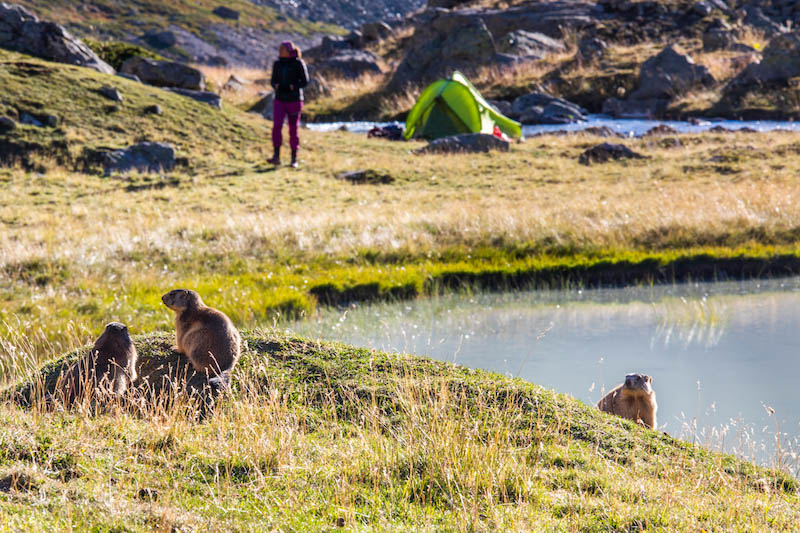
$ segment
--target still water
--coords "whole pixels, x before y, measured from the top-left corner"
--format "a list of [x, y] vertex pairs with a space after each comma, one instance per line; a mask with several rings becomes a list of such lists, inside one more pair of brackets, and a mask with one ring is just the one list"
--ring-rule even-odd
[[[778, 130], [800, 131], [800, 123], [783, 121], [753, 121], [721, 120], [702, 121], [696, 124], [685, 121], [668, 121], [641, 119], [617, 119], [603, 115], [589, 115], [587, 121], [563, 125], [523, 125], [523, 134], [528, 137], [541, 133], [563, 131], [578, 131], [591, 127], [600, 127], [605, 126], [627, 137], [634, 137], [642, 135], [652, 128], [659, 125], [668, 125], [683, 133], [696, 133], [708, 130], [716, 126], [721, 126], [728, 129], [735, 130], [749, 128], [760, 132]], [[333, 122], [329, 123], [307, 123], [308, 128], [317, 131], [332, 131], [343, 129], [355, 133], [365, 133], [376, 126], [384, 127], [390, 125], [395, 125], [402, 128], [404, 124], [397, 122]]]
[[324, 311], [315, 318], [295, 325], [293, 329], [303, 335], [385, 350], [417, 354], [518, 377], [573, 396], [591, 405], [622, 380], [627, 372], [644, 372], [654, 377], [653, 386], [657, 393], [659, 429], [676, 436], [772, 465], [780, 458], [797, 476], [798, 460], [791, 455], [800, 449], [800, 278], [789, 279], [612, 289], [451, 295], [413, 301]]

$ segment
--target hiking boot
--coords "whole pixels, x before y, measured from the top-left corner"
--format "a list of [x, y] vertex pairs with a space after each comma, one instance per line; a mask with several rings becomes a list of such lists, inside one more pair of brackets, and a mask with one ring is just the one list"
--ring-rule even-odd
[[292, 157], [290, 165], [293, 168], [298, 169], [299, 165], [297, 158], [297, 151], [293, 149], [292, 153]]
[[280, 164], [280, 148], [275, 148], [272, 158], [268, 159], [267, 163], [275, 166], [279, 166]]

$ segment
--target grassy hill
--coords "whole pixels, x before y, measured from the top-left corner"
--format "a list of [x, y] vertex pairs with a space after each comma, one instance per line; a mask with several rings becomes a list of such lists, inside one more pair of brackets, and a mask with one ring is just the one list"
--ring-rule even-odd
[[[235, 391], [219, 403], [213, 416], [200, 423], [187, 414], [186, 404], [131, 413], [111, 407], [103, 414], [24, 409], [7, 402], [0, 407], [0, 515], [11, 528], [38, 531], [57, 529], [147, 531], [194, 530], [232, 531], [273, 530], [285, 531], [386, 530], [675, 531], [794, 530], [800, 511], [797, 480], [724, 455], [710, 452], [602, 413], [573, 399], [519, 380], [410, 356], [395, 355], [297, 338], [263, 329], [244, 334], [245, 352], [237, 369]], [[143, 365], [172, 360], [172, 334], [134, 337]], [[33, 379], [47, 381], [64, 363], [56, 361]], [[83, 349], [62, 360], [73, 360]]]

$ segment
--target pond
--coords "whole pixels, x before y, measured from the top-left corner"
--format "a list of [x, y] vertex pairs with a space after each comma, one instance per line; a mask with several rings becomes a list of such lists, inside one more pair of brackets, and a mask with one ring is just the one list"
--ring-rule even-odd
[[607, 391], [623, 381], [626, 372], [642, 372], [651, 375], [657, 395], [659, 429], [686, 440], [731, 452], [773, 467], [778, 460], [798, 476], [798, 459], [791, 454], [800, 451], [800, 277], [777, 280], [674, 285], [612, 289], [447, 295], [429, 299], [328, 310], [292, 328], [299, 334], [385, 350], [416, 354], [515, 376], [575, 397], [591, 406]]
[[[660, 125], [668, 125], [683, 133], [695, 133], [705, 131], [717, 126], [733, 130], [747, 128], [762, 132], [782, 129], [792, 131], [800, 131], [800, 122], [776, 121], [749, 121], [727, 120], [722, 119], [703, 121], [695, 124], [685, 121], [670, 121], [639, 119], [616, 119], [603, 115], [589, 115], [587, 121], [563, 125], [523, 125], [523, 134], [528, 137], [541, 133], [563, 131], [578, 131], [591, 127], [608, 127], [617, 132], [629, 137], [640, 136], [653, 127]], [[397, 122], [333, 122], [329, 123], [307, 123], [308, 128], [317, 131], [332, 131], [343, 129], [355, 133], [365, 133], [376, 126], [398, 125], [403, 128], [404, 124]]]

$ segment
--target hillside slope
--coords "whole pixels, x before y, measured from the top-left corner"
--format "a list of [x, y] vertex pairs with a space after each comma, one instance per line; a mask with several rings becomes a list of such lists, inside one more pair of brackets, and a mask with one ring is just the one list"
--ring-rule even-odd
[[[132, 42], [149, 48], [166, 57], [188, 62], [265, 67], [274, 59], [278, 42], [291, 38], [306, 47], [319, 40], [323, 34], [339, 33], [344, 30], [335, 25], [313, 22], [288, 16], [270, 7], [258, 5], [247, 0], [232, 0], [224, 2], [213, 0], [177, 0], [166, 2], [154, 0], [91, 0], [77, 3], [66, 0], [22, 0], [16, 2], [28, 8], [40, 18], [62, 24], [79, 37], [89, 37], [100, 40], [115, 40]], [[238, 14], [236, 18], [226, 18], [214, 13], [222, 5]]]
[[[239, 531], [273, 529], [284, 531], [360, 530], [671, 531], [793, 530], [800, 515], [797, 480], [724, 455], [709, 452], [605, 414], [569, 398], [522, 381], [429, 360], [295, 338], [271, 331], [245, 333], [245, 353], [236, 371], [235, 390], [204, 423], [186, 415], [186, 404], [127, 413], [112, 409], [104, 414], [27, 410], [8, 403], [1, 406], [0, 517], [14, 528], [36, 531], [47, 529], [204, 530]], [[134, 338], [143, 366], [174, 360], [171, 334], [156, 334]], [[51, 384], [65, 361], [73, 360], [85, 348], [45, 367], [40, 380]]]

